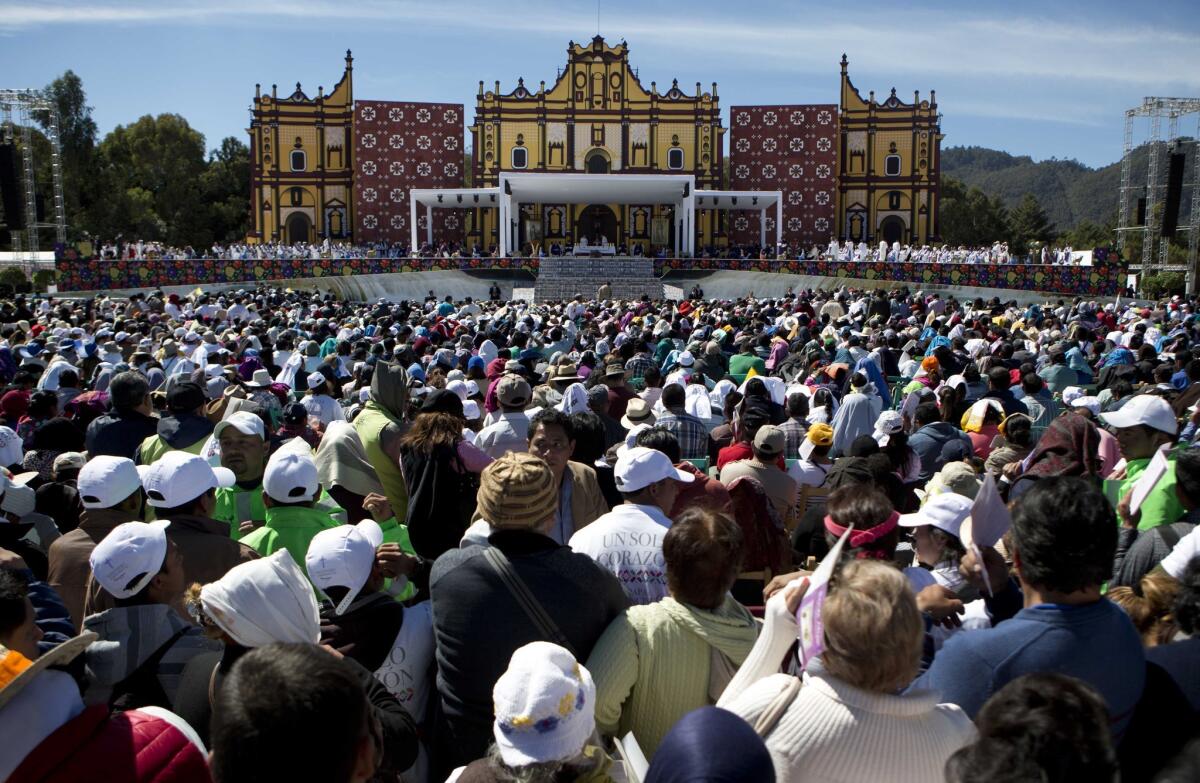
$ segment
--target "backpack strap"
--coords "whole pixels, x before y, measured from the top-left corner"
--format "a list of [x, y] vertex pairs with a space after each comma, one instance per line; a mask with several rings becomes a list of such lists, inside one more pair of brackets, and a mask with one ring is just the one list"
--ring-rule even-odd
[[775, 728], [781, 718], [787, 711], [802, 687], [800, 678], [792, 676], [789, 681], [788, 685], [771, 700], [755, 722], [753, 728], [758, 735], [765, 740]]
[[109, 700], [109, 708], [115, 711], [123, 711], [148, 706], [157, 706], [168, 709], [172, 706], [157, 676], [157, 672], [160, 662], [171, 647], [194, 626], [187, 625], [172, 635], [169, 639], [153, 652], [133, 671], [113, 686]]
[[1163, 541], [1169, 550], [1173, 550], [1179, 542], [1181, 537], [1179, 533], [1173, 529], [1173, 525], [1165, 524], [1155, 528], [1156, 533]]
[[576, 656], [574, 648], [530, 590], [525, 582], [516, 572], [508, 558], [496, 546], [489, 546], [484, 549], [483, 556], [501, 580], [539, 632], [545, 639], [561, 646]]

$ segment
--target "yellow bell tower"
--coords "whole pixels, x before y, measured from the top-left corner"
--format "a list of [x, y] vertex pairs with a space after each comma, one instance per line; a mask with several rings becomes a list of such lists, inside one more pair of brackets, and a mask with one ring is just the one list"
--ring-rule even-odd
[[894, 87], [886, 99], [878, 102], [872, 90], [865, 101], [848, 77], [848, 58], [843, 54], [841, 61], [839, 178], [837, 196], [837, 239], [875, 244], [881, 241], [921, 245], [933, 241], [940, 234], [937, 222], [940, 174], [940, 120], [934, 90], [923, 100], [915, 90], [912, 103], [901, 102]]
[[352, 125], [353, 120], [352, 55], [347, 49], [343, 76], [328, 95], [321, 86], [313, 99], [306, 95], [298, 82], [293, 93], [281, 98], [274, 84], [269, 95], [264, 95], [257, 84], [250, 125], [251, 199], [254, 227], [246, 239], [250, 242], [319, 242], [325, 239], [350, 239], [353, 222], [351, 197], [353, 154]]

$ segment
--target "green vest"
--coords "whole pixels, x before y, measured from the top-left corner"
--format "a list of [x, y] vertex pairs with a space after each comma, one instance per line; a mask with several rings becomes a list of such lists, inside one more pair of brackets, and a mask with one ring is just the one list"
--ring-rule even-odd
[[265, 525], [246, 535], [241, 541], [264, 557], [269, 556], [280, 549], [287, 549], [300, 568], [305, 570], [305, 557], [312, 538], [322, 530], [336, 527], [339, 523], [324, 510], [305, 506], [285, 506], [267, 508]]
[[[242, 489], [236, 485], [229, 488], [217, 488], [216, 493], [216, 506], [212, 517], [229, 525], [231, 538], [238, 541], [241, 537], [239, 529], [242, 522], [252, 521], [261, 526], [267, 518], [267, 510], [263, 501], [262, 484], [250, 489]], [[322, 489], [313, 507], [332, 518], [335, 524], [345, 524], [349, 516], [326, 491]]]
[[240, 537], [239, 528], [241, 522], [249, 520], [260, 524], [266, 521], [267, 513], [263, 500], [261, 483], [252, 489], [243, 489], [236, 485], [228, 488], [217, 488], [216, 493], [216, 503], [212, 518], [229, 524], [231, 538], [237, 541]]
[[[156, 434], [148, 437], [142, 443], [139, 448], [136, 461], [141, 465], [151, 465], [168, 452], [174, 450], [166, 441]], [[195, 443], [181, 450], [199, 456], [208, 438], [203, 438]]]
[[[403, 552], [410, 555], [417, 555], [411, 544], [407, 526], [397, 522], [394, 516], [379, 524], [383, 534], [383, 543], [393, 543], [398, 544]], [[411, 582], [395, 597], [397, 601], [405, 601], [413, 597], [417, 591]], [[385, 593], [389, 589], [392, 579], [388, 578], [385, 582]]]
[[[1138, 531], [1146, 531], [1158, 526], [1172, 524], [1182, 519], [1186, 511], [1178, 499], [1175, 490], [1176, 479], [1174, 453], [1168, 453], [1168, 469], [1144, 500], [1140, 508], [1141, 517], [1138, 526]], [[1150, 463], [1150, 458], [1127, 461], [1126, 477], [1121, 483], [1118, 497], [1122, 497], [1131, 490]]]
[[396, 519], [406, 519], [407, 499], [407, 489], [398, 462], [387, 455], [381, 446], [382, 432], [390, 424], [394, 423], [398, 426], [401, 422], [372, 400], [368, 400], [361, 412], [355, 418], [353, 424], [363, 444], [367, 459], [375, 471], [383, 487]]

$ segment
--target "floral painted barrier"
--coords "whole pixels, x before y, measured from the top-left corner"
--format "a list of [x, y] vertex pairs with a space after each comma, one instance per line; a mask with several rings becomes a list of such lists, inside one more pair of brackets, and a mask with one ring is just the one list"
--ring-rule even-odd
[[1104, 260], [1093, 266], [946, 264], [866, 262], [846, 262], [819, 260], [702, 259], [663, 259], [655, 261], [655, 271], [660, 275], [672, 271], [743, 271], [766, 272], [860, 280], [875, 280], [905, 282], [917, 285], [962, 286], [1034, 291], [1095, 297], [1116, 296], [1122, 287], [1123, 269]]
[[538, 272], [537, 258], [367, 258], [323, 259], [193, 259], [115, 260], [83, 259], [69, 249], [62, 252], [56, 260], [57, 284], [60, 291], [88, 291], [194, 285], [262, 282], [288, 279], [370, 275], [453, 270], [501, 270]]
[[[384, 258], [235, 260], [207, 259], [103, 260], [81, 257], [69, 247], [58, 254], [56, 264], [59, 291], [85, 291], [258, 282], [304, 278], [390, 274], [431, 271], [524, 271], [536, 275], [539, 265], [537, 258]], [[654, 260], [655, 273], [660, 276], [675, 271], [750, 271], [860, 280], [899, 281], [916, 285], [963, 286], [1033, 291], [1094, 297], [1114, 296], [1119, 292], [1124, 269], [1103, 259], [1093, 266], [932, 264], [913, 263], [843, 262], [820, 260], [698, 259], [671, 258]]]

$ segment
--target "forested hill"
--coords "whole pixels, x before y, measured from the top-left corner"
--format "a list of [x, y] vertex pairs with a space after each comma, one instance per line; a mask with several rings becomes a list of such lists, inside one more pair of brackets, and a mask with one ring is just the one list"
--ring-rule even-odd
[[[1095, 170], [1074, 160], [1039, 160], [982, 147], [951, 147], [942, 150], [942, 174], [963, 182], [968, 188], [977, 187], [989, 196], [998, 198], [1011, 210], [1027, 192], [1035, 197], [1059, 232], [1069, 231], [1086, 219], [1099, 224], [1115, 223], [1121, 179], [1121, 165], [1119, 161]], [[1133, 153], [1132, 184], [1145, 185], [1148, 157], [1147, 147], [1140, 147]], [[1189, 142], [1185, 181], [1190, 183], [1194, 170], [1195, 142]], [[1183, 202], [1185, 210], [1190, 199], [1185, 187]], [[1161, 163], [1165, 167], [1168, 159], [1164, 156]]]

